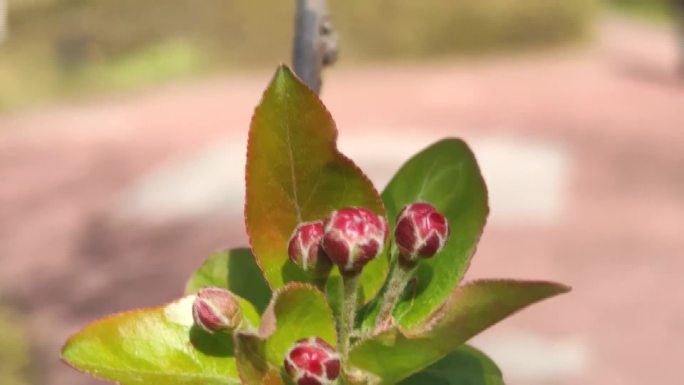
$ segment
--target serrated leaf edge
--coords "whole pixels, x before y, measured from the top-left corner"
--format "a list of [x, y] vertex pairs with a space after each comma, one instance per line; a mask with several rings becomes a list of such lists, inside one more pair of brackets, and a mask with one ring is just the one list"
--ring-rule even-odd
[[[260, 327], [256, 335], [263, 340], [270, 338], [276, 330], [277, 324], [277, 317], [275, 314], [275, 306], [279, 298], [283, 293], [295, 290], [301, 290], [303, 289], [311, 291], [321, 298], [326, 305], [326, 314], [330, 319], [335, 320], [333, 312], [328, 303], [324, 293], [314, 286], [308, 283], [300, 282], [289, 282], [284, 286], [274, 291], [271, 301], [265, 310], [262, 315]], [[331, 341], [332, 345], [336, 344], [336, 341]]]
[[[337, 143], [339, 132], [336, 124], [330, 112], [316, 93], [312, 90], [285, 64], [280, 64], [277, 69], [269, 84], [262, 94], [261, 98], [255, 109], [250, 121], [247, 146], [245, 169], [245, 203], [243, 209], [244, 222], [248, 238], [250, 248], [261, 271], [268, 285], [273, 291], [277, 290], [266, 276], [264, 268], [254, 249], [253, 241], [247, 216], [247, 208], [249, 204], [248, 200], [250, 188], [248, 183], [249, 175], [249, 169], [248, 164], [251, 157], [251, 151], [253, 135], [252, 130], [253, 125], [258, 112], [261, 108], [264, 100], [271, 87], [278, 76], [284, 71], [295, 78], [306, 90], [313, 98], [325, 114], [330, 119], [334, 133], [331, 143], [331, 150], [340, 160], [350, 166], [361, 176], [363, 180], [371, 189], [374, 193], [374, 199], [377, 206], [381, 209], [382, 213], [375, 213], [381, 215], [387, 220], [387, 213], [382, 199], [380, 194], [373, 184], [369, 177], [363, 172], [361, 168], [348, 157], [339, 151], [337, 147]], [[388, 268], [386, 268], [385, 274], [386, 276]], [[369, 297], [374, 297], [377, 292], [371, 296]]]
[[[468, 254], [463, 271], [456, 283], [455, 290], [460, 284], [466, 275], [470, 268], [473, 258], [477, 252], [481, 238], [488, 223], [490, 211], [489, 192], [488, 186], [481, 168], [477, 157], [472, 149], [465, 140], [459, 137], [445, 137], [426, 146], [418, 151], [405, 161], [401, 165], [387, 184], [386, 188], [393, 182], [395, 178], [404, 167], [426, 151], [432, 147], [436, 147], [444, 143], [450, 142], [454, 142], [459, 145], [463, 146], [473, 160], [477, 173], [480, 177], [484, 194], [484, 221], [474, 240], [473, 245]], [[400, 318], [398, 323], [402, 323]], [[441, 253], [435, 256], [438, 257]], [[384, 192], [383, 190], [381, 197]], [[430, 317], [429, 315], [426, 319]]]
[[[413, 328], [401, 330], [407, 338], [418, 338], [430, 332], [434, 327], [438, 323], [446, 316], [449, 308], [458, 300], [461, 293], [467, 288], [481, 284], [515, 284], [546, 285], [549, 287], [555, 287], [557, 291], [517, 309], [499, 321], [499, 322], [517, 313], [534, 304], [550, 298], [570, 291], [571, 287], [557, 282], [542, 280], [527, 280], [505, 279], [478, 279], [466, 283], [462, 285], [457, 286], [444, 303], [434, 312], [428, 317], [424, 323]], [[482, 331], [485, 330], [496, 324], [492, 324]]]
[[[440, 306], [423, 324], [417, 327], [408, 329], [398, 325], [390, 326], [386, 328], [376, 330], [364, 336], [355, 342], [351, 347], [350, 351], [366, 341], [380, 337], [384, 334], [397, 333], [407, 339], [414, 339], [427, 336], [437, 323], [443, 319], [449, 306], [457, 300], [458, 295], [462, 292], [464, 288], [483, 283], [500, 283], [504, 284], [513, 283], [540, 284], [554, 286], [558, 287], [558, 292], [519, 308], [504, 319], [532, 305], [541, 301], [570, 291], [572, 287], [552, 281], [536, 280], [495, 279], [477, 279], [456, 287], [445, 303]], [[493, 323], [487, 329], [494, 325]]]
[[[119, 381], [114, 381], [97, 374], [93, 370], [80, 367], [74, 362], [67, 359], [64, 355], [66, 350], [74, 341], [79, 335], [89, 328], [94, 327], [98, 324], [108, 321], [116, 317], [123, 317], [137, 313], [141, 313], [160, 310], [163, 312], [167, 307], [176, 303], [191, 295], [186, 295], [178, 299], [162, 305], [132, 309], [119, 312], [102, 317], [89, 323], [70, 336], [60, 349], [60, 361], [77, 371], [91, 376], [100, 380], [112, 383], [125, 385]], [[225, 379], [231, 384], [240, 384], [240, 382], [235, 382], [229, 381], [225, 376], [217, 376], [182, 373], [165, 373], [141, 370], [121, 370], [113, 367], [101, 365], [90, 365], [94, 368], [100, 368], [116, 372], [131, 372], [143, 374], [152, 374], [172, 377], [170, 376], [190, 378], [209, 378], [220, 381]]]
[[[265, 343], [273, 334], [276, 330], [277, 326], [277, 317], [275, 313], [275, 307], [279, 298], [283, 293], [295, 290], [307, 290], [312, 292], [321, 298], [326, 305], [327, 316], [335, 322], [334, 316], [325, 296], [318, 288], [310, 284], [302, 282], [289, 282], [282, 287], [275, 290], [269, 304], [262, 315], [260, 326], [256, 333], [244, 332], [235, 333], [234, 338], [237, 347], [241, 344], [238, 340], [239, 336], [243, 336], [256, 337], [261, 343]], [[263, 363], [267, 366], [267, 371], [263, 374], [262, 383], [270, 375], [279, 375], [277, 369], [263, 356]], [[239, 360], [236, 360], [238, 372], [243, 384], [248, 384]], [[337, 341], [326, 341], [332, 344], [336, 345]]]

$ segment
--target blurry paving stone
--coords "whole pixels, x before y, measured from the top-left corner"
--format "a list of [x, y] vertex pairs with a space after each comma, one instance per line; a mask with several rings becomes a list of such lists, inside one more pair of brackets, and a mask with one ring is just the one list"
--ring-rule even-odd
[[531, 332], [516, 330], [498, 330], [485, 333], [473, 340], [473, 344], [484, 351], [495, 360], [504, 374], [505, 378], [515, 383], [533, 385], [539, 385], [576, 382], [580, 377], [589, 375], [591, 360], [590, 349], [582, 339], [567, 337], [551, 337]]
[[[569, 154], [559, 145], [521, 136], [497, 135], [476, 137], [469, 141], [477, 156], [488, 184], [493, 222], [501, 224], [549, 224], [561, 216], [565, 203], [570, 160]], [[244, 186], [245, 137], [234, 136], [229, 139], [223, 139], [185, 158], [163, 167], [144, 177], [124, 193], [118, 213], [126, 217], [145, 217], [156, 218], [200, 216], [223, 211], [227, 215], [239, 215], [242, 210]], [[358, 163], [378, 187], [384, 186], [403, 161], [441, 137], [437, 129], [408, 130], [422, 132], [420, 136], [389, 133], [392, 129], [384, 126], [365, 129], [355, 129], [340, 139], [340, 149]]]
[[220, 140], [182, 159], [163, 166], [145, 176], [122, 193], [120, 208], [113, 214], [126, 218], [153, 218], [158, 219], [182, 217], [197, 217], [217, 212], [228, 217], [238, 217], [242, 215], [242, 203], [244, 199], [244, 177], [246, 136]]

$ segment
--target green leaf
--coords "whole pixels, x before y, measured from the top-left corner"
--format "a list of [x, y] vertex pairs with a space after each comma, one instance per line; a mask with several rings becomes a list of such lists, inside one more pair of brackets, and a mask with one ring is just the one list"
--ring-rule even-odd
[[204, 287], [213, 286], [226, 288], [237, 295], [250, 301], [262, 313], [271, 299], [271, 291], [264, 279], [251, 251], [245, 248], [239, 248], [213, 253], [191, 277], [186, 284], [186, 294], [194, 293]]
[[404, 206], [413, 202], [422, 201], [430, 203], [447, 217], [451, 228], [450, 238], [442, 252], [430, 259], [421, 261], [415, 274], [415, 283], [409, 287], [404, 298], [395, 309], [394, 316], [404, 328], [410, 328], [420, 324], [442, 304], [462, 279], [477, 245], [488, 215], [487, 190], [474, 155], [464, 141], [457, 139], [445, 139], [434, 144], [417, 154], [404, 164], [386, 187], [382, 195], [392, 227], [395, 225], [396, 217]]
[[515, 312], [535, 302], [569, 291], [568, 287], [559, 284], [547, 282], [502, 280], [484, 280], [471, 283], [456, 289], [441, 308], [433, 314], [425, 325], [418, 329], [406, 330], [395, 327], [366, 338], [355, 345], [350, 354], [350, 361], [352, 365], [379, 378], [381, 384], [393, 384], [430, 365], [456, 349], [472, 337]]
[[332, 346], [336, 346], [337, 342], [334, 317], [331, 310], [327, 303], [324, 294], [312, 286], [300, 283], [291, 283], [276, 292], [274, 299], [263, 317], [262, 325], [259, 332], [265, 339], [265, 354], [269, 363], [279, 368], [283, 363], [286, 353], [297, 340], [310, 337], [320, 337]]
[[[337, 133], [332, 117], [315, 94], [308, 88], [285, 66], [280, 66], [254, 113], [249, 134], [246, 174], [246, 205], [245, 209], [247, 230], [258, 263], [271, 287], [276, 289], [291, 281], [313, 281], [287, 259], [287, 243], [297, 223], [322, 219], [335, 209], [353, 206], [366, 207], [381, 215], [385, 213], [381, 199], [369, 180], [354, 163], [339, 152], [336, 147]], [[364, 298], [372, 298], [382, 285], [387, 272], [387, 258], [377, 258], [365, 267], [361, 280]], [[334, 274], [339, 274], [335, 268]]]
[[310, 337], [319, 337], [333, 346], [337, 344], [334, 319], [323, 294], [311, 285], [300, 283], [290, 283], [276, 292], [272, 301], [264, 315], [262, 323], [258, 334], [250, 333], [236, 333], [235, 338], [237, 363], [241, 378], [247, 384], [278, 384], [280, 380], [280, 372], [282, 368], [286, 353], [297, 340]]
[[504, 385], [501, 371], [497, 366], [490, 358], [480, 351], [467, 345], [463, 345], [434, 364], [402, 381], [397, 385]]
[[[194, 296], [190, 295], [164, 306], [120, 313], [92, 323], [68, 340], [62, 351], [62, 358], [72, 366], [96, 377], [126, 385], [231, 385], [240, 384], [233, 349], [233, 340], [229, 334], [211, 335], [193, 325], [192, 308]], [[246, 300], [242, 300], [243, 310], [251, 319], [257, 313]]]
[[265, 341], [260, 338], [256, 335], [247, 333], [237, 333], [235, 336], [235, 348], [238, 370], [243, 383], [249, 385], [256, 385], [260, 384], [265, 385], [283, 385], [279, 369], [271, 365], [266, 361], [265, 352]]

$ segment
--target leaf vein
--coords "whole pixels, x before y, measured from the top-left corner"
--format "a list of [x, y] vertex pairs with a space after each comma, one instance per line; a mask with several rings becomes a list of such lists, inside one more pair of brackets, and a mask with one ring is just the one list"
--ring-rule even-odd
[[291, 134], [291, 128], [289, 120], [285, 126], [286, 140], [287, 149], [289, 160], [289, 164], [291, 180], [292, 192], [292, 198], [291, 200], [294, 206], [294, 207], [298, 222], [301, 223], [302, 221], [302, 216], [301, 209], [299, 204], [297, 186], [297, 179], [295, 170], [294, 155], [292, 147]]

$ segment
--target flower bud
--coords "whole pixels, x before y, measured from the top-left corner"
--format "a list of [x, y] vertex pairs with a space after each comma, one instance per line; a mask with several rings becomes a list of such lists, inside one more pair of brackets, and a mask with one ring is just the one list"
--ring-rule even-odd
[[235, 296], [229, 291], [225, 289], [216, 287], [207, 287], [202, 289], [197, 293], [193, 306], [193, 317], [196, 325], [210, 333], [222, 331], [231, 331], [238, 327], [242, 319], [241, 308], [239, 303]]
[[324, 230], [322, 221], [300, 223], [293, 232], [288, 245], [288, 254], [291, 261], [307, 272], [314, 272], [320, 275], [324, 275], [328, 273], [331, 265], [320, 246]]
[[323, 248], [331, 260], [338, 266], [343, 274], [352, 275], [359, 273], [368, 262], [379, 255], [383, 249], [387, 234], [387, 224], [384, 218], [365, 208], [343, 208], [332, 213], [326, 220], [324, 224]]
[[284, 363], [285, 371], [297, 385], [326, 385], [333, 384], [340, 374], [340, 359], [339, 355], [334, 348], [318, 337], [310, 337], [296, 342], [287, 353]]
[[420, 258], [430, 258], [443, 249], [448, 238], [450, 229], [447, 219], [432, 206], [427, 203], [414, 203], [408, 205], [400, 212], [395, 229], [395, 240], [400, 252], [400, 257], [404, 263], [413, 264]]

